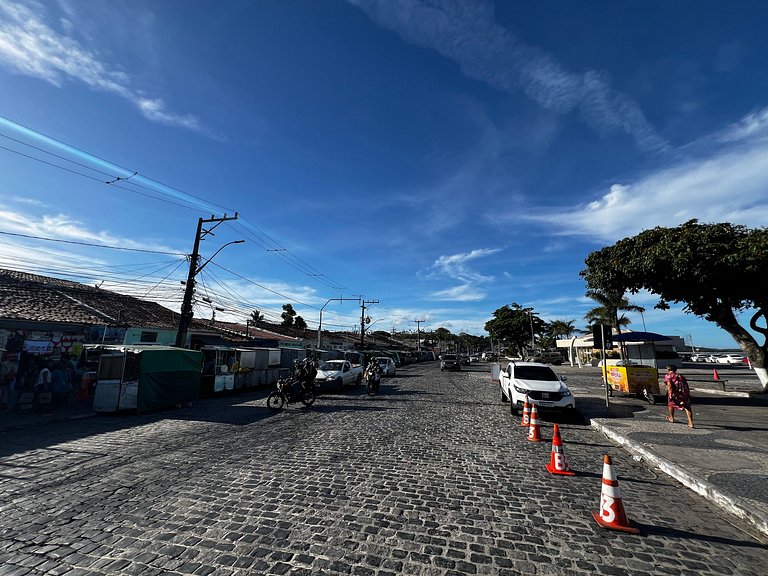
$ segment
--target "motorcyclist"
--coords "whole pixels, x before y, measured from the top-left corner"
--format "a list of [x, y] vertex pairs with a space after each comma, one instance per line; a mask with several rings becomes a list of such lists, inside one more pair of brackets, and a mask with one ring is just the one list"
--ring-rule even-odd
[[304, 361], [304, 375], [303, 386], [307, 389], [314, 387], [314, 382], [318, 371], [316, 362], [313, 358], [307, 357]]
[[367, 370], [371, 375], [374, 379], [379, 380], [383, 372], [381, 366], [376, 358], [371, 358], [368, 365]]
[[303, 362], [297, 359], [295, 359], [293, 363], [293, 371], [290, 377], [291, 387], [293, 393], [298, 393], [301, 388], [304, 388], [306, 377], [306, 369]]

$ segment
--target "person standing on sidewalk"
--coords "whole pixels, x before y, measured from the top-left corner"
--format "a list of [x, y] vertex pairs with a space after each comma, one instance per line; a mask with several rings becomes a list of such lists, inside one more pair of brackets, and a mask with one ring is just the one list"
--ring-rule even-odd
[[689, 428], [694, 428], [693, 417], [691, 406], [690, 392], [686, 377], [677, 373], [676, 365], [668, 365], [665, 380], [667, 387], [669, 415], [667, 417], [668, 421], [674, 423], [675, 410], [684, 410], [687, 416]]

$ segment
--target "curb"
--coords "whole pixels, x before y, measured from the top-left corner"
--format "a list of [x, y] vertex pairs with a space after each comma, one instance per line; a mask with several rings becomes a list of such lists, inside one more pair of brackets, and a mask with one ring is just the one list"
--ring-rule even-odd
[[639, 456], [652, 466], [656, 467], [666, 474], [727, 512], [748, 523], [761, 533], [764, 537], [768, 537], [768, 515], [750, 508], [748, 504], [741, 502], [739, 498], [716, 487], [708, 481], [688, 472], [679, 466], [653, 452], [640, 444], [629, 439], [594, 419], [590, 419], [591, 426], [601, 432], [612, 441], [624, 448], [629, 452]]
[[691, 388], [691, 392], [699, 393], [711, 396], [737, 397], [742, 398], [751, 398], [751, 392], [729, 391], [724, 391], [713, 389]]

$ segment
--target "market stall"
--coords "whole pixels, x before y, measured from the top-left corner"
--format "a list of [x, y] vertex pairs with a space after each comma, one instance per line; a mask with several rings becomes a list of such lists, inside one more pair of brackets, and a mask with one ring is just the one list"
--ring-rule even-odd
[[202, 352], [163, 346], [105, 346], [101, 349], [93, 409], [97, 412], [112, 412], [134, 409], [141, 412], [187, 404], [199, 397], [202, 365]]

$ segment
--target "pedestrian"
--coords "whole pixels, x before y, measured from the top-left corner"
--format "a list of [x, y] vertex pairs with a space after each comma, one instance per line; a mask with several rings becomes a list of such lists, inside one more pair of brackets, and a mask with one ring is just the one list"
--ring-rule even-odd
[[50, 390], [53, 394], [54, 410], [58, 411], [65, 404], [69, 401], [71, 390], [71, 377], [66, 362], [62, 360], [55, 367], [52, 372]]
[[694, 428], [693, 415], [691, 407], [690, 390], [685, 376], [678, 374], [676, 366], [672, 365], [668, 365], [665, 380], [667, 386], [668, 402], [668, 407], [669, 415], [665, 418], [674, 424], [675, 410], [684, 410], [687, 416], [689, 428]]
[[48, 392], [50, 384], [53, 365], [52, 361], [48, 361], [38, 373], [36, 381], [34, 387], [34, 392]]

